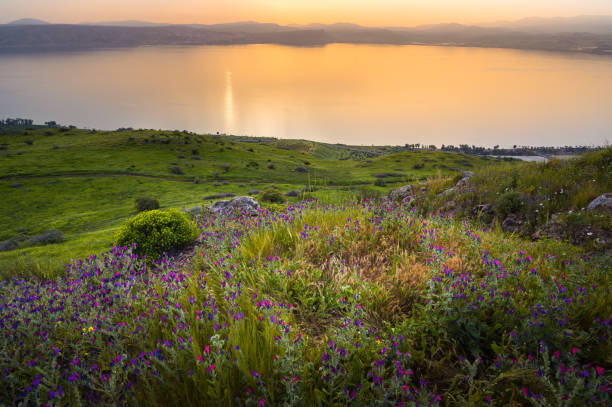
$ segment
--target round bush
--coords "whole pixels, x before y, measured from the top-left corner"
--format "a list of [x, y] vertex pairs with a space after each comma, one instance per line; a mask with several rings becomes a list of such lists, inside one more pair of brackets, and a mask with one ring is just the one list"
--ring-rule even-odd
[[510, 214], [514, 213], [518, 213], [523, 207], [524, 203], [519, 193], [512, 191], [508, 191], [499, 196], [497, 203], [497, 212], [501, 220], [503, 220]]
[[132, 218], [122, 227], [116, 237], [116, 246], [128, 246], [135, 242], [136, 246], [135, 252], [140, 255], [144, 255], [149, 259], [157, 259], [161, 258], [164, 252], [168, 252], [180, 249], [194, 241], [197, 236], [197, 229], [191, 224], [186, 216], [177, 210], [167, 210], [169, 211], [154, 210], [143, 212]]
[[144, 197], [140, 197], [135, 199], [135, 207], [139, 213], [140, 212], [152, 210], [159, 209], [159, 202], [155, 199], [151, 197], [145, 196]]
[[269, 187], [265, 189], [260, 193], [259, 199], [264, 202], [277, 203], [283, 203], [285, 199], [284, 198], [282, 194], [277, 190], [271, 187]]

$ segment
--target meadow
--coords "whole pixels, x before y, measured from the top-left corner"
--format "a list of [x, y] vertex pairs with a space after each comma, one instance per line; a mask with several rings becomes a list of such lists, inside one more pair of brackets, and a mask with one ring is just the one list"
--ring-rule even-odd
[[[0, 277], [33, 274], [47, 279], [61, 275], [70, 260], [112, 249], [112, 238], [122, 223], [135, 213], [134, 200], [140, 196], [151, 196], [158, 199], [162, 208], [188, 208], [211, 204], [215, 199], [203, 199], [218, 194], [255, 195], [267, 186], [277, 186], [282, 193], [307, 188], [312, 191], [309, 196], [336, 203], [349, 199], [382, 195], [393, 186], [422, 182], [435, 177], [451, 177], [460, 171], [498, 164], [500, 160], [432, 151], [400, 152], [394, 147], [355, 147], [296, 140], [259, 139], [212, 135], [198, 135], [179, 131], [123, 130], [110, 132], [67, 128], [24, 128], [16, 130], [3, 129], [0, 135], [0, 193], [4, 198], [0, 210], [3, 227], [0, 231], [0, 241], [15, 241], [15, 250], [0, 252]], [[50, 230], [59, 230], [63, 235], [63, 241], [31, 245], [29, 240]], [[303, 197], [287, 197], [288, 202], [296, 202]]]
[[51, 281], [17, 278], [1, 283], [0, 292], [1, 405], [134, 405], [321, 406], [334, 405], [431, 406], [454, 405], [557, 406], [610, 405], [612, 340], [609, 255], [589, 256], [576, 247], [549, 240], [531, 242], [444, 216], [423, 218], [406, 202], [377, 203], [374, 199], [331, 206], [313, 200], [260, 211], [258, 216], [219, 217], [212, 215], [195, 219], [200, 235], [194, 258], [178, 263], [166, 257], [153, 264], [142, 262], [130, 247], [115, 247], [112, 251], [73, 262], [64, 277]]
[[[552, 161], [546, 164], [521, 163], [432, 151], [403, 151], [390, 147], [355, 147], [308, 142], [151, 131], [98, 132], [74, 129], [10, 130], [1, 135], [1, 241], [15, 243], [13, 248], [0, 253], [0, 405], [15, 406], [145, 405], [150, 406], [553, 406], [610, 406], [612, 391], [611, 256], [609, 250], [550, 238], [534, 240], [501, 230], [508, 193], [532, 207], [518, 206], [511, 211], [533, 217], [533, 227], [542, 225], [555, 213], [584, 218], [605, 230], [610, 214], [586, 215], [583, 205], [610, 187], [610, 148], [569, 161]], [[137, 220], [170, 214], [183, 220], [182, 237], [198, 236], [178, 257], [143, 258], [139, 245], [117, 241]], [[254, 216], [245, 212], [222, 213], [200, 209], [226, 194], [262, 196], [264, 190], [278, 191], [284, 203], [264, 203]], [[146, 195], [158, 199], [162, 210], [136, 213], [133, 200]], [[402, 200], [383, 199], [390, 188], [412, 184], [414, 193]], [[465, 170], [475, 171], [467, 189], [443, 192], [456, 185]], [[493, 220], [471, 213], [472, 206], [494, 205]], [[140, 228], [142, 243], [152, 236], [150, 223]], [[182, 214], [167, 209], [194, 208]], [[301, 191], [295, 196], [284, 196], [287, 191]], [[48, 231], [61, 231], [61, 239]]]

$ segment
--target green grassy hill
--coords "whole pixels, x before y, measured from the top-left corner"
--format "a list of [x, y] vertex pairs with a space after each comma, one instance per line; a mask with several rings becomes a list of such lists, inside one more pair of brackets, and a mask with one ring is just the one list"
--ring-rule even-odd
[[[394, 147], [362, 147], [326, 144], [300, 140], [282, 140], [202, 135], [171, 131], [96, 131], [77, 129], [46, 129], [2, 131], [0, 135], [0, 193], [4, 198], [0, 211], [3, 227], [0, 231], [0, 242], [11, 240], [18, 241], [19, 249], [0, 252], [0, 268], [3, 277], [31, 272], [49, 277], [61, 272], [69, 260], [112, 248], [112, 237], [122, 223], [135, 214], [134, 199], [147, 194], [158, 199], [162, 208], [199, 206], [213, 202], [202, 198], [215, 194], [232, 192], [237, 195], [247, 195], [274, 184], [283, 192], [315, 186], [313, 196], [334, 202], [385, 193], [391, 187], [442, 177], [452, 177], [462, 170], [477, 169], [499, 164], [500, 160], [433, 151], [399, 152]], [[60, 230], [66, 239], [60, 243], [31, 246], [26, 241], [48, 230]], [[299, 198], [286, 198], [293, 202]]]

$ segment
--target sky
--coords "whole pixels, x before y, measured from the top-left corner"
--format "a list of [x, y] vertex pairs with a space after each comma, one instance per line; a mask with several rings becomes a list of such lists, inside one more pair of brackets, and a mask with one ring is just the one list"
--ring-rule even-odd
[[200, 23], [204, 24], [243, 21], [275, 22], [281, 24], [292, 24], [348, 22], [371, 26], [400, 25], [406, 26], [450, 22], [468, 23], [489, 22], [500, 20], [514, 20], [526, 17], [565, 17], [581, 15], [612, 15], [612, 0], [0, 0], [0, 24], [21, 18], [38, 18], [55, 23], [70, 23], [127, 20], [141, 20], [172, 23]]

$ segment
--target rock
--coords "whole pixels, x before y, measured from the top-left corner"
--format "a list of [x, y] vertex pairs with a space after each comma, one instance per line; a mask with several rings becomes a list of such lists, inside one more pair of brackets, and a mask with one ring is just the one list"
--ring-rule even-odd
[[248, 191], [247, 194], [250, 195], [257, 195], [261, 192], [258, 190], [250, 190], [252, 191]]
[[15, 184], [10, 184], [9, 187], [12, 188], [17, 188], [22, 187], [25, 185], [22, 183], [13, 183]]
[[458, 181], [455, 187], [455, 188], [460, 189], [461, 189], [467, 186], [469, 183], [471, 179], [470, 177], [465, 177]]
[[495, 215], [495, 212], [493, 206], [489, 204], [481, 204], [483, 205], [479, 205], [475, 206], [472, 210], [472, 214], [475, 216], [482, 217], [491, 217]]
[[49, 230], [37, 235], [32, 236], [28, 241], [28, 245], [36, 245], [41, 244], [43, 245], [61, 242], [64, 238], [62, 232], [58, 230]]
[[292, 190], [285, 193], [285, 196], [290, 197], [295, 197], [299, 196], [300, 192], [296, 190]]
[[192, 215], [196, 216], [201, 214], [203, 209], [202, 206], [196, 206], [187, 210], [186, 212]]
[[439, 193], [437, 196], [440, 197], [447, 195], [454, 194], [452, 193], [456, 192], [456, 187], [452, 187], [450, 188], [445, 190]]
[[525, 218], [520, 215], [516, 214], [510, 214], [505, 219], [502, 224], [502, 230], [507, 233], [513, 233], [524, 234], [525, 230]]
[[465, 178], [471, 178], [475, 176], [474, 172], [470, 171], [466, 171], [462, 172], [462, 177]]
[[456, 207], [456, 202], [453, 200], [449, 200], [451, 201], [447, 201], [440, 209], [439, 212], [441, 213], [445, 213], [453, 211]]
[[0, 242], [0, 252], [2, 252], [14, 250], [18, 248], [18, 244], [15, 241], [11, 240], [6, 240], [8, 241]]
[[566, 226], [562, 223], [557, 221], [556, 217], [553, 215], [550, 221], [546, 224], [540, 228], [531, 236], [533, 240], [537, 240], [545, 238], [560, 240], [564, 238], [566, 230]]
[[415, 195], [413, 186], [411, 185], [408, 185], [389, 191], [388, 196], [390, 200], [394, 200], [403, 201], [406, 199], [410, 199], [411, 198]]
[[215, 204], [211, 206], [211, 210], [212, 210], [223, 215], [227, 215], [242, 214], [252, 216], [256, 216], [260, 207], [259, 203], [254, 198], [247, 196], [239, 196], [241, 197], [236, 197], [230, 200], [217, 201]]
[[587, 207], [587, 211], [600, 210], [605, 210], [612, 211], [612, 193], [606, 193], [601, 195], [592, 201]]
[[423, 194], [427, 192], [427, 188], [426, 186], [422, 186], [420, 189], [420, 192]]

